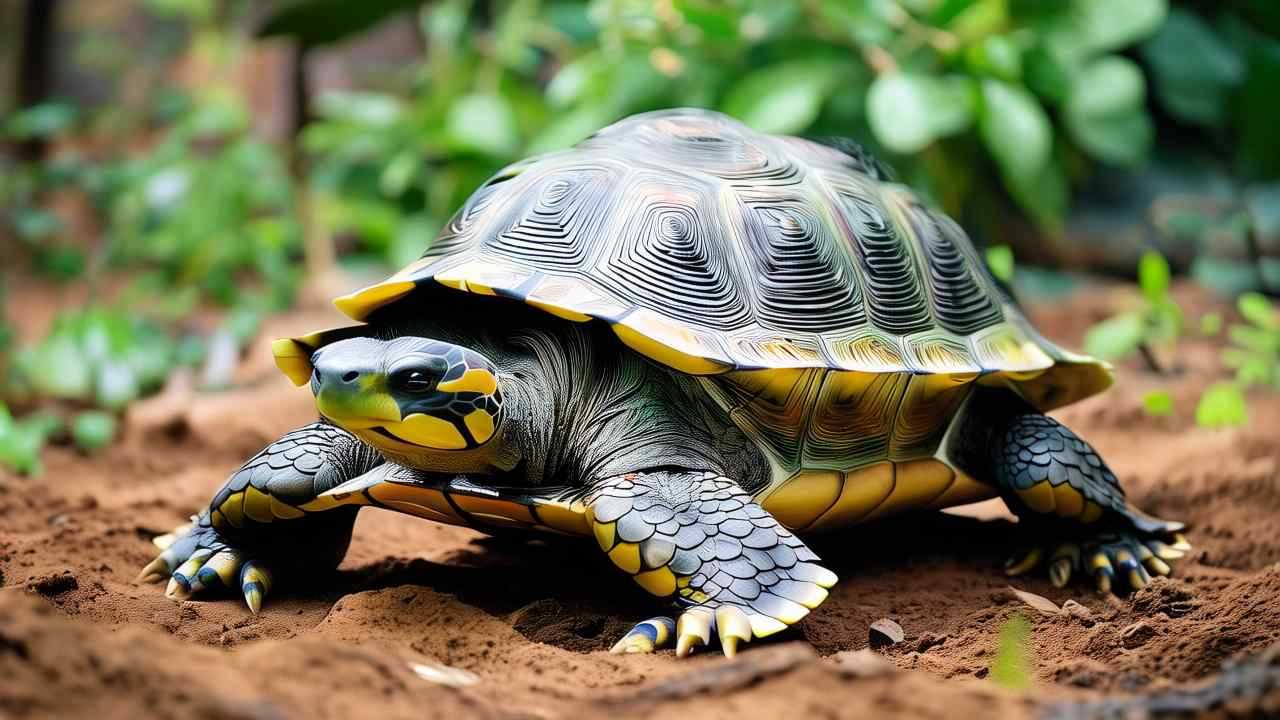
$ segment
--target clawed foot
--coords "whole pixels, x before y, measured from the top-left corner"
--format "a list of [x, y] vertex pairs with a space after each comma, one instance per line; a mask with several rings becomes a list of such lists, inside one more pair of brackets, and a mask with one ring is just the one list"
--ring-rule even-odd
[[1182, 526], [1178, 523], [1167, 523], [1165, 529], [1147, 530], [1132, 529], [1114, 532], [1101, 532], [1085, 540], [1033, 546], [1029, 551], [1009, 559], [1006, 565], [1006, 573], [1011, 576], [1023, 574], [1045, 564], [1051, 581], [1057, 587], [1064, 587], [1074, 575], [1090, 575], [1101, 592], [1120, 594], [1126, 585], [1133, 592], [1150, 584], [1152, 575], [1168, 576], [1171, 572], [1170, 564], [1183, 558], [1192, 548], [1179, 531]]
[[[744, 610], [734, 606], [724, 605], [712, 609], [702, 606], [692, 607], [682, 613], [677, 622], [668, 617], [655, 617], [637, 624], [611, 648], [610, 653], [648, 653], [667, 647], [674, 641], [677, 657], [687, 657], [697, 648], [709, 646], [713, 635], [718, 636], [721, 649], [726, 657], [735, 657], [740, 643], [749, 642], [754, 634], [750, 617]], [[773, 620], [759, 615], [763, 621]], [[782, 629], [769, 627], [770, 632]]]
[[138, 581], [152, 583], [168, 579], [165, 595], [176, 601], [186, 600], [197, 594], [209, 591], [239, 589], [251, 611], [257, 614], [271, 586], [271, 573], [264, 565], [249, 558], [225, 542], [213, 528], [195, 521], [193, 525], [183, 526], [168, 534], [157, 537], [154, 542], [163, 551], [138, 575]]

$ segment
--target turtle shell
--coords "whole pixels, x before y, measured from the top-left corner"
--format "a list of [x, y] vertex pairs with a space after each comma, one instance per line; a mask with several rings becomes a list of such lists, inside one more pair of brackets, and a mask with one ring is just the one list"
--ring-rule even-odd
[[[815, 403], [788, 400], [802, 388], [810, 399], [841, 385], [865, 389], [878, 375], [932, 376], [931, 386], [964, 385], [974, 381], [1009, 386], [1045, 411], [1104, 390], [1112, 380], [1107, 364], [1061, 349], [1038, 334], [986, 270], [981, 258], [957, 223], [923, 205], [908, 188], [888, 181], [865, 153], [797, 138], [761, 134], [718, 112], [685, 109], [646, 113], [612, 124], [570, 150], [540, 156], [506, 167], [475, 192], [422, 257], [383, 282], [335, 300], [339, 308], [358, 321], [390, 303], [413, 302], [415, 288], [431, 285], [519, 300], [573, 322], [604, 321], [631, 348], [680, 372], [735, 378], [718, 393], [722, 402], [741, 403], [747, 398], [774, 395], [784, 416]], [[763, 426], [795, 424], [759, 416]]]
[[528, 159], [501, 170], [470, 198], [423, 257], [383, 282], [335, 300], [340, 309], [359, 321], [381, 306], [411, 298], [415, 287], [435, 283], [466, 292], [514, 298], [571, 321], [605, 320], [627, 346], [686, 374], [707, 375], [747, 370], [808, 368], [873, 373], [940, 374], [1008, 383], [1044, 411], [1105, 390], [1112, 378], [1105, 363], [1061, 349], [1038, 334], [991, 278], [969, 240], [954, 221], [923, 206], [906, 187], [888, 182], [867, 155], [801, 139], [761, 134], [720, 113], [684, 109], [640, 114], [605, 128], [571, 150]]

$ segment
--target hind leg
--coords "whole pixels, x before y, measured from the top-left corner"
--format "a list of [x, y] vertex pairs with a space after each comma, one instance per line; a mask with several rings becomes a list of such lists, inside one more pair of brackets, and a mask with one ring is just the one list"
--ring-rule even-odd
[[[1062, 587], [1074, 576], [1092, 576], [1099, 590], [1119, 593], [1124, 586], [1135, 591], [1149, 583], [1152, 575], [1169, 575], [1171, 562], [1181, 559], [1191, 547], [1180, 534], [1184, 524], [1152, 518], [1130, 505], [1113, 472], [1088, 443], [1057, 421], [1027, 408], [1000, 416], [975, 417], [969, 422], [986, 424], [978, 433], [968, 433], [970, 466], [984, 465], [972, 468], [998, 486], [1003, 498], [1027, 529], [1029, 546], [1009, 561], [1005, 570], [1012, 576], [1045, 566], [1054, 585]], [[986, 447], [972, 446], [981, 441]]]

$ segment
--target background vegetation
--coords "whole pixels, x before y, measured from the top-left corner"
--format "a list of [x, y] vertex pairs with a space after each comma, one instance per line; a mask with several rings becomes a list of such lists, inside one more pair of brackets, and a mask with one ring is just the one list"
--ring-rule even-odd
[[[1241, 298], [1242, 323], [1184, 317], [1168, 293], [1170, 274], [1186, 271], [1231, 294], [1280, 289], [1280, 125], [1272, 118], [1280, 87], [1280, 6], [1271, 0], [1195, 1], [1143, 0], [494, 0], [301, 0], [267, 3], [227, 0], [33, 0], [0, 10], [7, 76], [0, 94], [0, 237], [6, 274], [85, 288], [85, 307], [59, 318], [47, 338], [21, 343], [0, 327], [0, 364], [7, 402], [23, 419], [0, 409], [0, 462], [31, 470], [39, 443], [61, 431], [94, 448], [113, 432], [111, 415], [162, 384], [175, 367], [208, 367], [211, 349], [247, 342], [262, 314], [287, 307], [338, 263], [350, 273], [416, 258], [469, 193], [498, 168], [525, 155], [567, 147], [604, 125], [635, 112], [682, 105], [716, 108], [768, 132], [854, 137], [884, 158], [905, 181], [964, 222], [1006, 275], [1026, 288], [1046, 281], [1028, 262], [1136, 276], [1141, 258], [1144, 305], [1105, 323], [1090, 335], [1091, 351], [1116, 358], [1175, 342], [1187, 327], [1232, 334], [1233, 350], [1222, 359], [1239, 373], [1223, 392], [1234, 404], [1245, 385], [1280, 382], [1276, 313], [1262, 294]], [[1205, 424], [1240, 421], [1242, 414], [1205, 412]], [[1163, 413], [1165, 400], [1155, 395], [1148, 408]], [[204, 371], [209, 386], [226, 381]]]

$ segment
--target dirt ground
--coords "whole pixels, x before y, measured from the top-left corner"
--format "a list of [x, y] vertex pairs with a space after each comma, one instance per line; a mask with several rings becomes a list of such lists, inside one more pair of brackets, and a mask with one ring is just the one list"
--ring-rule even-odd
[[[1197, 429], [1191, 417], [1198, 391], [1218, 376], [1214, 341], [1193, 339], [1181, 345], [1167, 377], [1124, 364], [1114, 390], [1055, 414], [1099, 448], [1137, 505], [1158, 516], [1187, 521], [1195, 550], [1174, 573], [1127, 599], [1105, 598], [1083, 584], [1055, 590], [1044, 576], [1017, 578], [1013, 585], [1061, 604], [1072, 599], [1086, 610], [1059, 614], [1040, 613], [1015, 598], [1000, 565], [1017, 544], [1017, 528], [991, 504], [969, 514], [902, 517], [811, 541], [841, 580], [825, 604], [777, 641], [755, 643], [732, 662], [708, 652], [680, 661], [669, 650], [650, 656], [614, 656], [606, 650], [633, 622], [657, 613], [651, 600], [587, 544], [502, 539], [380, 511], [362, 513], [350, 553], [337, 575], [314, 587], [280, 589], [256, 618], [236, 599], [175, 603], [133, 577], [156, 553], [149, 540], [199, 510], [240, 461], [282, 432], [312, 419], [310, 397], [273, 372], [265, 342], [268, 337], [329, 325], [337, 318], [319, 310], [273, 320], [239, 372], [243, 386], [227, 393], [189, 396], [177, 388], [133, 410], [124, 442], [94, 458], [52, 447], [41, 478], [0, 477], [0, 718], [50, 717], [356, 718], [644, 716], [1007, 717], [1102, 712], [1099, 705], [1062, 705], [1200, 687], [1226, 662], [1255, 656], [1280, 642], [1280, 394], [1254, 393], [1248, 427], [1223, 431]], [[1023, 693], [1005, 690], [989, 678], [1000, 627], [1017, 612], [1030, 619], [1034, 683]], [[1093, 286], [1033, 313], [1043, 332], [1069, 345], [1122, 297]], [[35, 330], [50, 315], [48, 295], [18, 288], [10, 307]], [[906, 632], [904, 642], [868, 652], [868, 625], [882, 617], [897, 621]], [[1142, 413], [1142, 395], [1163, 386], [1175, 396], [1176, 417], [1155, 420]], [[444, 665], [472, 673], [477, 682], [459, 687], [421, 678], [412, 665]], [[1203, 310], [1214, 303], [1193, 289], [1180, 288], [1186, 306]], [[1280, 713], [1280, 680], [1264, 705]]]

